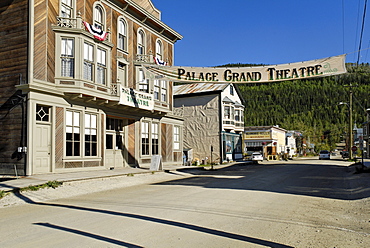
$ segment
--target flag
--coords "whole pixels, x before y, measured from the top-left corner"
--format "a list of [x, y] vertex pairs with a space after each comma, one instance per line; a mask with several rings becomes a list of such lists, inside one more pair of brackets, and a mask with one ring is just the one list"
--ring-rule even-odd
[[94, 37], [95, 38], [101, 41], [104, 41], [107, 37], [108, 33], [102, 30], [101, 29], [94, 26], [84, 21], [83, 23], [86, 28]]

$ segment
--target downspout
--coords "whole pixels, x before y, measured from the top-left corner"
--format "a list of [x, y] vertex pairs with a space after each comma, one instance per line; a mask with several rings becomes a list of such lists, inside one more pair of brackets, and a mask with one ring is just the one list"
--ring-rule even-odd
[[[28, 8], [29, 8], [28, 13], [29, 14], [28, 19], [28, 45], [27, 68], [28, 68], [27, 75], [27, 80], [26, 84], [30, 84], [32, 82], [33, 78], [34, 65], [33, 61], [34, 47], [34, 0], [28, 0], [29, 5]], [[26, 132], [27, 152], [25, 158], [25, 175], [31, 175], [32, 173], [31, 163], [27, 162], [31, 160], [32, 148], [30, 144], [31, 140], [28, 136], [27, 130], [32, 127], [31, 123], [32, 119], [30, 115], [31, 115], [31, 104], [29, 104], [29, 93], [28, 91], [27, 96], [26, 103]]]

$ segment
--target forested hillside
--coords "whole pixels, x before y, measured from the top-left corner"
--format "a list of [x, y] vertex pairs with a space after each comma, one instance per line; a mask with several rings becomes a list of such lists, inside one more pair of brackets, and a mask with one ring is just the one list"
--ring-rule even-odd
[[[339, 102], [349, 102], [349, 96], [350, 84], [358, 86], [352, 87], [353, 93], [353, 119], [357, 126], [361, 127], [366, 118], [364, 110], [370, 107], [369, 93], [370, 91], [370, 68], [369, 64], [364, 64], [357, 66], [351, 64], [347, 64], [348, 73], [341, 75], [308, 80], [289, 81], [276, 83], [262, 84], [237, 84], [246, 103], [245, 114], [245, 126], [276, 125], [288, 130], [299, 130], [317, 146], [333, 146], [334, 143], [344, 139], [345, 133], [348, 129], [348, 117], [349, 109], [347, 105], [339, 105]], [[236, 64], [233, 66], [249, 66], [251, 65]]]

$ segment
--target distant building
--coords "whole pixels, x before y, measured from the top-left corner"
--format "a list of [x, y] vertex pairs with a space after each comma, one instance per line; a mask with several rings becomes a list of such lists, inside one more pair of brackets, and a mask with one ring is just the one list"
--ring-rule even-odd
[[244, 128], [244, 138], [243, 136], [244, 144], [244, 153], [261, 152], [265, 158], [277, 158], [273, 156], [286, 152], [286, 130], [277, 126], [250, 126]]
[[161, 12], [155, 8], [150, 0], [2, 0], [0, 6], [0, 32], [2, 36], [0, 42], [0, 174], [10, 174], [27, 175], [56, 172], [91, 170], [117, 167], [150, 165], [153, 154], [161, 156], [163, 164], [182, 165], [182, 118], [173, 113], [172, 83], [146, 77], [140, 64], [158, 62], [173, 65], [174, 45], [182, 36], [161, 21]]
[[242, 158], [242, 133], [244, 129], [244, 109], [243, 100], [237, 88], [232, 84], [219, 84], [200, 83], [196, 84], [187, 84], [179, 85], [174, 87], [174, 105], [176, 109], [182, 113], [184, 120], [184, 148], [192, 148], [194, 159], [210, 161], [212, 156], [212, 162], [221, 162], [234, 160]]

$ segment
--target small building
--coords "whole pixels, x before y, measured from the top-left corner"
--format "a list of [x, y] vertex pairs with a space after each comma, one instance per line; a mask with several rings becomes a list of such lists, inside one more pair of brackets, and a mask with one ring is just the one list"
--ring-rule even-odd
[[244, 153], [248, 154], [252, 152], [261, 152], [265, 158], [270, 159], [276, 159], [279, 154], [286, 152], [286, 130], [277, 126], [250, 126], [244, 128], [244, 135], [243, 139], [244, 141]]
[[287, 131], [286, 136], [286, 148], [285, 152], [290, 158], [296, 156], [297, 154], [297, 138], [300, 133], [295, 131]]
[[174, 87], [174, 107], [180, 112], [184, 119], [184, 130], [183, 134], [184, 144], [184, 148], [192, 148], [194, 160], [213, 162], [221, 162], [242, 159], [242, 133], [244, 129], [244, 109], [243, 100], [237, 87], [232, 84], [219, 84], [199, 83], [197, 84], [187, 84], [179, 85]]

